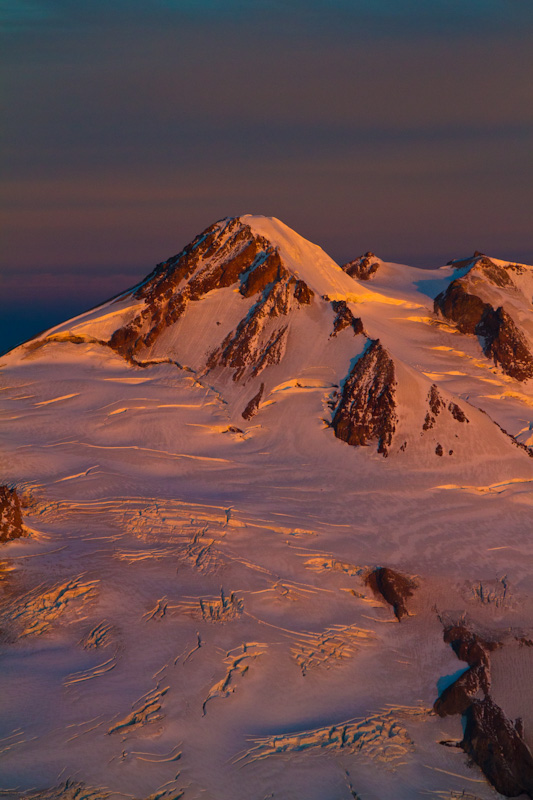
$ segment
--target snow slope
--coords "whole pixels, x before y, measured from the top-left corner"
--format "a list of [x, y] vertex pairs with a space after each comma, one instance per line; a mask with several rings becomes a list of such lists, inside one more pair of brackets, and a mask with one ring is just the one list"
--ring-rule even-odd
[[[460, 620], [494, 638], [511, 637], [513, 645], [495, 660], [495, 691], [509, 710], [530, 702], [520, 640], [531, 638], [533, 599], [530, 523], [533, 498], [533, 462], [528, 451], [533, 423], [533, 388], [486, 355], [483, 336], [466, 332], [433, 301], [460, 279], [484, 304], [505, 309], [530, 347], [530, 267], [493, 261], [512, 281], [498, 287], [474, 258], [432, 272], [381, 262], [369, 281], [356, 281], [318, 248], [273, 218], [246, 216], [217, 222], [140, 284], [109, 303], [56, 327], [1, 358], [0, 392], [3, 429], [0, 483], [17, 486], [28, 536], [0, 546], [2, 696], [0, 722], [0, 786], [9, 797], [47, 788], [49, 797], [175, 798], [321, 800], [401, 800], [464, 797], [486, 800], [500, 796], [462, 750], [441, 743], [462, 740], [461, 716], [438, 717], [431, 709], [439, 693], [466, 668], [443, 638], [445, 627]], [[411, 576], [416, 585], [401, 623], [367, 579], [380, 566]]]

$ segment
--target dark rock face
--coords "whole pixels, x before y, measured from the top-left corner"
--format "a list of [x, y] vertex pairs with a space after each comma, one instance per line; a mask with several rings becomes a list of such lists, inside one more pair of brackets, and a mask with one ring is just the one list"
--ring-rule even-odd
[[4, 543], [19, 538], [26, 536], [23, 526], [20, 502], [16, 489], [2, 484], [0, 487], [0, 542]]
[[470, 669], [465, 672], [452, 684], [444, 690], [434, 705], [434, 711], [442, 717], [459, 713], [464, 713], [479, 692], [487, 695], [490, 690], [490, 653], [499, 646], [496, 642], [485, 641], [461, 625], [447, 628], [444, 634], [444, 641], [450, 644], [458, 658], [468, 664]]
[[369, 251], [365, 255], [343, 265], [342, 268], [349, 276], [359, 280], [368, 280], [375, 274], [381, 264], [376, 258], [375, 254]]
[[509, 797], [517, 797], [523, 794], [533, 798], [533, 757], [529, 748], [522, 737], [521, 724], [514, 725], [488, 695], [484, 700], [475, 700], [466, 711], [466, 726], [463, 740], [461, 745], [465, 751], [482, 770], [486, 777], [498, 792]]
[[413, 592], [418, 586], [412, 579], [386, 567], [374, 569], [368, 576], [366, 581], [375, 594], [382, 596], [388, 604], [392, 606], [396, 617], [399, 621], [408, 614], [406, 603], [407, 599], [412, 596]]
[[533, 799], [533, 756], [524, 739], [523, 722], [519, 719], [513, 724], [491, 698], [490, 652], [501, 646], [499, 642], [486, 641], [463, 626], [458, 624], [445, 629], [444, 640], [450, 644], [459, 659], [467, 662], [470, 668], [440, 695], [434, 705], [434, 711], [442, 717], [453, 714], [463, 714], [465, 719], [464, 735], [460, 745], [478, 766], [497, 791], [508, 797], [517, 797], [524, 794]]
[[246, 420], [250, 420], [257, 412], [264, 390], [264, 383], [261, 383], [260, 389], [257, 393], [248, 403], [242, 413], [242, 417]]
[[[434, 303], [434, 310], [455, 323], [462, 333], [478, 335], [481, 339], [484, 354], [498, 364], [506, 374], [518, 380], [523, 381], [533, 377], [533, 355], [530, 351], [524, 336], [508, 313], [501, 307], [495, 308], [470, 291], [464, 277], [452, 281], [447, 288], [436, 297]], [[487, 281], [501, 288], [513, 288], [514, 285], [506, 269], [496, 265], [483, 255], [472, 260], [473, 269]]]
[[490, 306], [484, 313], [476, 329], [477, 334], [485, 339], [484, 349], [485, 355], [492, 358], [496, 364], [500, 364], [508, 376], [523, 381], [533, 377], [533, 356], [530, 352], [524, 337], [517, 327], [508, 313], [501, 307], [494, 309]]
[[441, 312], [444, 317], [455, 322], [460, 332], [468, 334], [476, 334], [476, 328], [486, 309], [491, 307], [475, 295], [468, 293], [458, 279], [450, 283], [447, 289], [436, 297], [434, 303], [434, 309], [436, 313]]
[[455, 420], [462, 423], [469, 423], [469, 421], [462, 409], [456, 404], [452, 402], [449, 403], [448, 408], [452, 415]]
[[360, 318], [356, 318], [348, 307], [346, 301], [341, 300], [339, 301], [331, 301], [332, 307], [336, 315], [334, 322], [334, 328], [331, 336], [335, 337], [338, 333], [348, 327], [351, 327], [355, 335], [359, 334], [364, 332], [363, 324]]
[[[447, 407], [445, 402], [441, 396], [436, 385], [434, 383], [430, 388], [427, 400], [428, 404], [428, 408], [422, 430], [427, 431], [434, 427], [437, 418], [441, 412], [447, 409], [455, 420], [459, 422], [469, 422], [465, 414], [462, 410], [456, 403], [450, 402]], [[437, 444], [436, 451], [436, 455], [443, 456], [443, 448], [441, 444]]]
[[113, 333], [108, 344], [132, 363], [142, 365], [146, 359], [146, 352], [156, 341], [165, 328], [179, 320], [190, 303], [198, 301], [212, 290], [236, 286], [243, 298], [258, 297], [257, 301], [238, 325], [209, 355], [206, 366], [209, 371], [219, 366], [234, 368], [233, 380], [257, 376], [267, 365], [279, 363], [285, 351], [289, 325], [272, 323], [275, 318], [286, 316], [292, 309], [312, 304], [314, 293], [305, 282], [291, 275], [282, 262], [277, 249], [266, 239], [253, 233], [250, 227], [237, 218], [217, 223], [198, 237], [178, 255], [161, 264], [133, 294], [136, 299], [145, 301], [146, 305], [131, 321]]
[[294, 292], [294, 296], [297, 301], [300, 305], [310, 305], [314, 297], [314, 292], [309, 288], [305, 282], [301, 280], [297, 280], [295, 285]]
[[286, 324], [274, 327], [270, 332], [266, 331], [269, 322], [280, 316], [286, 316], [290, 310], [295, 282], [293, 278], [286, 282], [270, 284], [248, 314], [238, 325], [235, 331], [230, 332], [219, 347], [211, 353], [207, 361], [207, 368], [211, 370], [218, 366], [230, 367], [235, 369], [233, 376], [234, 381], [240, 380], [249, 367], [252, 377], [257, 376], [267, 365], [279, 363], [285, 351], [288, 328]]
[[[282, 264], [277, 250], [264, 238], [253, 233], [249, 227], [236, 218], [214, 224], [199, 236], [178, 255], [159, 265], [137, 289], [133, 295], [136, 299], [146, 301], [145, 307], [127, 324], [115, 331], [109, 341], [109, 345], [130, 361], [144, 349], [152, 346], [164, 328], [178, 320], [191, 302], [197, 301], [213, 289], [228, 287], [240, 282], [239, 291], [243, 296], [248, 297], [265, 290], [276, 282], [289, 279], [289, 274]], [[298, 294], [303, 298], [306, 293], [304, 287], [298, 287]], [[307, 290], [308, 302], [312, 299], [312, 292]]]
[[434, 705], [434, 709], [437, 714], [442, 717], [458, 714], [463, 714], [469, 707], [478, 693], [482, 690], [482, 683], [484, 680], [484, 672], [482, 667], [479, 665], [470, 668], [466, 671], [452, 684], [445, 689], [437, 700]]
[[471, 258], [453, 260], [448, 262], [448, 266], [453, 266], [457, 269], [468, 267], [473, 269], [491, 282], [500, 287], [511, 287], [513, 282], [509, 275], [509, 270], [515, 271], [522, 271], [518, 265], [509, 265], [505, 267], [498, 266], [485, 255], [476, 250]]
[[[446, 628], [444, 634], [444, 641], [450, 644], [456, 655], [459, 659], [466, 662], [471, 667], [481, 664], [488, 670], [490, 663], [490, 653], [497, 649], [500, 645], [498, 642], [485, 640], [471, 631], [463, 625], [454, 625]], [[486, 691], [488, 691], [488, 682]]]
[[345, 381], [340, 400], [332, 421], [336, 437], [354, 446], [365, 445], [377, 440], [379, 453], [387, 456], [397, 422], [395, 396], [395, 374], [393, 361], [378, 340], [371, 340], [370, 345], [366, 351], [357, 361]]
[[431, 429], [435, 424], [437, 416], [440, 414], [441, 410], [445, 408], [445, 404], [438, 391], [437, 385], [433, 384], [430, 388], [428, 395], [428, 401], [429, 409], [426, 415], [423, 427], [424, 431]]

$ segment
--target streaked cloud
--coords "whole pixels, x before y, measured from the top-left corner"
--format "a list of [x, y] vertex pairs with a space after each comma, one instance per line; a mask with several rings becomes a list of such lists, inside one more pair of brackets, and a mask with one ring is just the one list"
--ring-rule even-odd
[[533, 177], [533, 104], [531, 100], [533, 5], [529, 0], [327, 0], [179, 0], [4, 0], [2, 50], [6, 115], [2, 153], [5, 229], [2, 273], [6, 285], [24, 287], [36, 298], [77, 294], [80, 276], [90, 281], [95, 294], [173, 254], [203, 228], [222, 216], [251, 212], [278, 216], [343, 261], [371, 248], [390, 259], [432, 264], [480, 248], [501, 256], [533, 261], [530, 218]]

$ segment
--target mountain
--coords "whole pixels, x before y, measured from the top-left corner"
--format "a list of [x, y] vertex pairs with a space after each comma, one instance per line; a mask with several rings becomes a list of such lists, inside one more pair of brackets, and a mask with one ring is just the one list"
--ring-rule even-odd
[[276, 219], [248, 215], [217, 222], [125, 293], [34, 338], [1, 358], [0, 410], [5, 423], [1, 477], [3, 611], [0, 625], [5, 697], [0, 732], [3, 781], [14, 797], [75, 797], [198, 798], [366, 798], [464, 797], [531, 796], [533, 701], [527, 678], [533, 665], [532, 583], [530, 525], [533, 478], [533, 317], [533, 268], [476, 254], [431, 271], [389, 263], [369, 252], [342, 266]]
[[[221, 393], [233, 423], [258, 412], [273, 397], [279, 405], [289, 384], [295, 387], [303, 376], [319, 389], [331, 389], [327, 402], [333, 413], [328, 421], [337, 437], [357, 446], [374, 443], [383, 455], [411, 450], [451, 455], [459, 449], [470, 455], [488, 449], [495, 453], [507, 449], [498, 430], [469, 405], [467, 414], [461, 407], [460, 397], [447, 390], [447, 372], [435, 378], [417, 364], [415, 348], [436, 349], [427, 339], [441, 342], [443, 327], [437, 317], [414, 317], [411, 312], [431, 307], [430, 298], [421, 293], [414, 270], [401, 270], [409, 282], [399, 297], [367, 287], [352, 277], [359, 262], [387, 276], [387, 267], [370, 254], [340, 269], [325, 253], [276, 220], [247, 216], [215, 222], [180, 253], [159, 265], [141, 284], [98, 309], [52, 329], [34, 341], [32, 347], [59, 341], [103, 344], [136, 366], [168, 361], [191, 371], [207, 385]], [[463, 333], [485, 335], [483, 352], [519, 381], [526, 376], [530, 357], [527, 341], [508, 311], [486, 304], [470, 326], [463, 306], [483, 303], [477, 295], [467, 294], [463, 286], [478, 286], [480, 270], [488, 285], [478, 291], [490, 295], [507, 287], [510, 301], [523, 316], [528, 275], [518, 265], [497, 266], [484, 257], [462, 263], [438, 278], [444, 287], [435, 300], [435, 307]], [[411, 324], [413, 342], [396, 341], [401, 313], [405, 322], [425, 324], [422, 334]], [[520, 291], [509, 275], [519, 274], [524, 285]], [[371, 324], [372, 335], [365, 328], [361, 315]], [[453, 301], [460, 292], [462, 304]], [[294, 414], [301, 414], [296, 402]]]

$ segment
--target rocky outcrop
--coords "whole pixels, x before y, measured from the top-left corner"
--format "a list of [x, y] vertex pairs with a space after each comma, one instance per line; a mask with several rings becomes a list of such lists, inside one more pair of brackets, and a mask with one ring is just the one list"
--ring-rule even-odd
[[521, 271], [520, 265], [508, 265], [504, 267], [497, 265], [483, 253], [476, 250], [471, 258], [452, 260], [448, 262], [448, 266], [452, 266], [456, 269], [467, 269], [472, 270], [495, 285], [501, 287], [511, 287], [513, 283], [508, 271]]
[[378, 340], [370, 340], [369, 345], [364, 353], [356, 362], [345, 381], [338, 406], [333, 417], [332, 424], [336, 437], [354, 446], [367, 445], [371, 442], [377, 442], [379, 453], [387, 456], [397, 422], [395, 395], [396, 386], [394, 364], [389, 355]]
[[448, 406], [448, 409], [452, 415], [455, 420], [461, 423], [469, 423], [469, 420], [464, 412], [456, 403], [450, 402]]
[[342, 268], [349, 276], [359, 280], [368, 280], [374, 276], [379, 267], [381, 262], [375, 255], [375, 254], [369, 251], [362, 256], [341, 266]]
[[451, 626], [445, 630], [444, 641], [450, 644], [459, 659], [468, 663], [469, 668], [441, 693], [434, 705], [435, 712], [441, 717], [464, 713], [479, 693], [489, 694], [490, 686], [490, 652], [498, 646], [498, 643], [486, 641], [462, 626]]
[[386, 567], [381, 567], [374, 570], [367, 576], [366, 581], [367, 585], [372, 589], [375, 594], [381, 596], [387, 603], [393, 607], [394, 613], [399, 622], [408, 614], [407, 605], [407, 600], [412, 596], [413, 592], [417, 587], [417, 583], [413, 579]]
[[16, 488], [4, 485], [0, 486], [0, 543], [5, 543], [12, 540], [26, 536], [26, 533], [23, 526], [20, 500]]
[[364, 332], [362, 320], [359, 318], [354, 316], [344, 300], [337, 301], [331, 301], [331, 304], [336, 316], [335, 317], [333, 331], [331, 335], [334, 338], [338, 333], [346, 328], [351, 327], [355, 335], [357, 335]]
[[460, 332], [468, 334], [475, 334], [478, 325], [486, 309], [492, 307], [477, 296], [468, 292], [459, 279], [449, 284], [446, 290], [437, 295], [434, 301], [434, 307], [435, 313], [441, 312], [443, 316], [455, 323]]
[[[216, 223], [201, 234], [178, 255], [159, 265], [133, 293], [134, 299], [146, 301], [144, 308], [125, 325], [115, 331], [109, 341], [109, 345], [126, 358], [132, 359], [154, 344], [161, 332], [168, 326], [179, 320], [190, 302], [198, 301], [210, 291], [238, 284], [240, 293], [245, 297], [249, 297], [266, 289], [277, 282], [289, 280], [290, 275], [283, 266], [277, 249], [264, 238], [253, 233], [250, 227], [242, 223], [238, 217]], [[306, 291], [292, 279], [301, 302], [309, 302], [312, 298], [311, 290]]]
[[533, 799], [533, 756], [523, 737], [521, 720], [517, 720], [514, 724], [506, 716], [500, 707], [488, 696], [484, 700], [474, 700], [466, 711], [466, 723], [463, 740], [461, 745], [465, 751], [480, 768], [490, 782], [499, 793], [509, 797], [518, 797], [524, 794]]
[[[507, 288], [514, 291], [514, 284], [506, 268], [497, 265], [484, 256], [480, 256], [465, 263], [472, 266], [468, 274], [452, 281], [447, 288], [436, 297], [434, 303], [434, 310], [455, 323], [461, 333], [477, 335], [481, 341], [484, 354], [502, 368], [506, 374], [518, 380], [523, 381], [533, 377], [533, 357], [524, 335], [507, 311], [501, 306], [495, 307], [477, 295], [473, 279], [482, 280], [499, 288]], [[457, 267], [460, 262], [453, 262]]]
[[533, 356], [529, 349], [524, 336], [520, 331], [509, 314], [501, 307], [494, 309], [490, 306], [484, 313], [476, 329], [477, 334], [484, 339], [484, 354], [493, 359], [495, 364], [500, 364], [508, 376], [523, 381], [533, 377]]
[[468, 664], [469, 668], [444, 690], [434, 704], [434, 711], [442, 717], [457, 714], [465, 715], [464, 734], [460, 746], [481, 769], [486, 777], [498, 792], [508, 797], [517, 797], [524, 794], [533, 799], [533, 756], [524, 739], [523, 723], [520, 719], [512, 722], [490, 696], [491, 681], [490, 666], [490, 653], [502, 645], [498, 642], [485, 640], [462, 625], [455, 625], [445, 629], [444, 640], [451, 645], [458, 658]]
[[256, 395], [254, 395], [248, 403], [242, 413], [242, 417], [246, 420], [249, 420], [257, 413], [259, 406], [264, 390], [264, 383], [261, 383], [260, 388]]
[[161, 264], [133, 293], [134, 298], [145, 302], [144, 307], [126, 324], [113, 332], [108, 344], [133, 364], [142, 364], [165, 329], [179, 320], [186, 312], [189, 305], [200, 300], [213, 290], [235, 287], [243, 298], [257, 298], [252, 307], [243, 304], [243, 317], [236, 327], [211, 351], [203, 368], [229, 367], [234, 370], [233, 380], [257, 376], [266, 366], [279, 363], [285, 351], [288, 332], [288, 322], [276, 323], [275, 319], [287, 316], [291, 311], [313, 303], [315, 294], [306, 283], [292, 274], [283, 263], [278, 250], [265, 238], [254, 233], [250, 227], [237, 218], [220, 222], [208, 229], [178, 255]]
[[295, 284], [294, 291], [294, 296], [297, 301], [300, 305], [308, 305], [312, 302], [314, 297], [314, 293], [307, 285], [303, 280], [297, 280]]
[[430, 429], [435, 425], [437, 416], [440, 414], [441, 410], [445, 408], [445, 403], [439, 394], [437, 386], [434, 383], [430, 388], [428, 395], [428, 404], [429, 408], [427, 412], [423, 426], [423, 430], [426, 431]]
[[288, 331], [288, 324], [272, 325], [272, 321], [279, 317], [287, 316], [293, 303], [295, 280], [290, 278], [287, 282], [271, 284], [247, 315], [238, 325], [235, 331], [230, 332], [219, 347], [211, 353], [207, 361], [207, 370], [212, 370], [219, 366], [234, 368], [233, 380], [238, 381], [243, 377], [248, 369], [252, 377], [257, 376], [267, 365], [279, 363], [285, 351]]
[[[424, 432], [433, 428], [436, 423], [437, 419], [441, 412], [447, 410], [456, 421], [463, 423], [469, 421], [461, 408], [455, 402], [449, 402], [448, 407], [439, 392], [435, 383], [431, 385], [427, 398], [428, 408], [422, 428]], [[438, 444], [436, 450], [436, 454], [442, 456], [443, 452], [442, 445]]]

